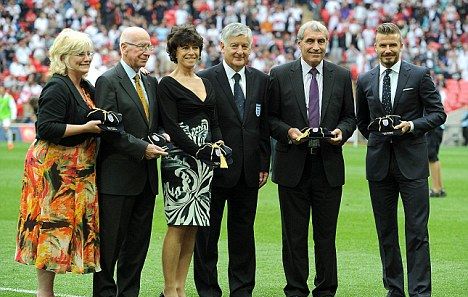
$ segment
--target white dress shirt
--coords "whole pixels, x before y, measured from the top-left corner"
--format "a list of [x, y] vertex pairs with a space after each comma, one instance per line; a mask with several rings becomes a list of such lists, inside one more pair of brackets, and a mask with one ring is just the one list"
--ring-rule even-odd
[[[306, 109], [308, 113], [309, 96], [311, 80], [312, 80], [312, 76], [313, 75], [308, 72], [313, 68], [308, 64], [301, 58], [301, 62], [303, 81]], [[323, 88], [323, 60], [315, 67], [318, 71], [316, 77], [319, 93], [319, 116], [321, 117], [322, 98]]]
[[228, 80], [232, 92], [234, 95], [234, 85], [235, 81], [233, 77], [235, 73], [239, 73], [241, 77], [239, 83], [241, 87], [244, 94], [244, 98], [248, 99], [247, 98], [246, 91], [246, 84], [245, 67], [244, 67], [240, 70], [237, 72], [230, 67], [225, 61], [223, 58], [223, 64]]
[[[396, 63], [390, 68], [393, 71], [388, 75], [390, 76], [391, 94], [391, 98], [392, 108], [394, 104], [394, 103], [397, 86], [401, 63], [401, 60], [400, 60]], [[388, 69], [380, 63], [379, 71], [380, 69], [379, 84], [379, 98], [382, 103], [383, 84], [383, 80], [385, 76], [385, 71]]]
[[[135, 89], [136, 91], [135, 78], [135, 77], [137, 74], [129, 65], [125, 63], [123, 59], [120, 60], [120, 61], [126, 73]], [[141, 78], [141, 74], [137, 73], [140, 75], [140, 84], [142, 88], [146, 100], [149, 104], [149, 101], [148, 96], [146, 91], [145, 86], [142, 79]]]

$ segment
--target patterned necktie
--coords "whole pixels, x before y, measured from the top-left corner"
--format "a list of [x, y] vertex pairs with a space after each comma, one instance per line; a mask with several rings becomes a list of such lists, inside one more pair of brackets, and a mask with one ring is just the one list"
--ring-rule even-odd
[[309, 126], [312, 127], [319, 127], [320, 118], [319, 111], [319, 93], [318, 84], [316, 78], [316, 76], [318, 72], [316, 68], [312, 68], [309, 72], [312, 76], [310, 86], [309, 93], [308, 110], [308, 114]]
[[149, 108], [148, 103], [144, 95], [144, 93], [142, 87], [140, 83], [140, 78], [138, 74], [136, 74], [134, 78], [135, 82], [136, 91], [137, 91], [139, 98], [143, 106], [144, 110], [147, 120], [149, 120]]
[[239, 82], [241, 78], [240, 74], [236, 72], [233, 76], [233, 77], [235, 81], [234, 86], [234, 99], [240, 115], [241, 120], [243, 120], [244, 110], [245, 101], [245, 97]]
[[392, 113], [391, 92], [390, 76], [389, 75], [392, 71], [392, 69], [386, 69], [385, 71], [385, 75], [383, 79], [382, 100], [383, 107], [386, 114], [389, 115]]

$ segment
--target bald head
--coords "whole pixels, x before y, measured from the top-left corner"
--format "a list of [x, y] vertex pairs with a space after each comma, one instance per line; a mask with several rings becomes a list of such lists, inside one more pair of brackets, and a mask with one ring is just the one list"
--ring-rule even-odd
[[122, 44], [126, 42], [135, 43], [139, 41], [140, 40], [147, 39], [149, 43], [150, 39], [149, 35], [143, 28], [139, 27], [128, 27], [123, 30], [120, 37], [120, 46], [122, 46]]
[[122, 57], [125, 63], [126, 63], [136, 71], [138, 71], [141, 67], [145, 67], [147, 61], [153, 49], [151, 43], [150, 39], [150, 35], [142, 28], [138, 27], [128, 27], [122, 31], [120, 38], [120, 49]]

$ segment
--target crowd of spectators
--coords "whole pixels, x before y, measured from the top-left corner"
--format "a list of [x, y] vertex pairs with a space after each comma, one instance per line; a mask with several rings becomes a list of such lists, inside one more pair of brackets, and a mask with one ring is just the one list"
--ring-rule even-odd
[[219, 33], [225, 24], [238, 21], [246, 24], [254, 31], [253, 48], [249, 65], [267, 73], [274, 66], [296, 59], [300, 53], [295, 45], [297, 31], [303, 20], [316, 19], [322, 20], [331, 32], [327, 59], [351, 69], [354, 80], [361, 73], [372, 68], [377, 62], [373, 45], [376, 26], [383, 22], [395, 22], [402, 30], [405, 46], [403, 59], [431, 68], [441, 87], [445, 79], [468, 80], [468, 26], [465, 0], [331, 0], [327, 1], [249, 0], [226, 1], [216, 0], [181, 0], [177, 1], [145, 0], [93, 0], [81, 1], [59, 0], [0, 0], [0, 81], [14, 96], [17, 102], [20, 115], [27, 119], [33, 118], [29, 104], [31, 98], [37, 98], [47, 78], [48, 63], [47, 52], [54, 38], [63, 28], [68, 27], [88, 33], [94, 42], [96, 52], [88, 78], [91, 82], [120, 59], [118, 48], [118, 38], [123, 28], [134, 25], [147, 28], [155, 48], [146, 68], [158, 78], [170, 72], [173, 66], [166, 52], [166, 38], [172, 26], [189, 23], [196, 24], [198, 30], [205, 40], [200, 68], [204, 69], [220, 62]]

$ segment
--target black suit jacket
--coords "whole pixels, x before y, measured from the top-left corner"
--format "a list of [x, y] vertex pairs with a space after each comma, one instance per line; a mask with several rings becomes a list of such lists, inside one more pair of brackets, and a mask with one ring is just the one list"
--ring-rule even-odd
[[429, 177], [426, 137], [425, 133], [444, 123], [446, 118], [440, 96], [431, 79], [429, 69], [421, 67], [402, 61], [399, 75], [392, 113], [401, 116], [402, 120], [414, 122], [414, 130], [401, 136], [380, 136], [367, 130], [368, 124], [377, 117], [381, 117], [385, 115], [384, 109], [379, 97], [379, 66], [364, 74], [359, 77], [356, 90], [358, 130], [368, 139], [368, 144], [366, 160], [366, 171], [367, 179], [373, 181], [379, 181], [387, 176], [391, 151], [393, 149], [399, 168], [404, 176], [409, 179], [420, 179]]
[[[306, 143], [298, 145], [290, 144], [287, 131], [291, 128], [301, 129], [308, 126], [308, 120], [305, 99], [301, 63], [299, 58], [298, 60], [273, 68], [270, 74], [271, 78], [269, 106], [269, 120], [272, 137], [278, 141], [276, 147], [276, 156], [273, 162], [273, 173], [272, 180], [282, 186], [291, 187], [297, 186], [302, 176], [308, 149]], [[350, 73], [347, 69], [324, 61], [323, 68], [323, 87], [320, 125], [331, 130], [338, 128], [343, 132], [343, 144], [352, 134], [355, 129], [356, 123]], [[320, 142], [322, 158], [327, 179], [331, 186], [339, 186], [344, 184], [344, 163], [341, 146], [332, 145], [325, 141]]]
[[242, 171], [244, 171], [246, 184], [250, 187], [254, 187], [258, 186], [260, 171], [269, 172], [270, 144], [267, 118], [266, 105], [269, 79], [267, 75], [253, 68], [245, 67], [246, 85], [246, 98], [244, 116], [242, 121], [234, 100], [233, 93], [230, 87], [223, 63], [219, 64], [201, 72], [197, 75], [209, 79], [212, 84], [216, 94], [216, 105], [219, 124], [225, 144], [232, 148], [233, 152], [233, 164], [229, 165], [229, 169], [215, 169], [214, 174], [214, 185], [221, 187], [232, 187], [237, 184], [241, 176]]
[[142, 81], [148, 96], [150, 116], [149, 122], [146, 118], [143, 106], [133, 85], [121, 64], [117, 65], [100, 76], [96, 83], [96, 94], [97, 106], [103, 109], [122, 113], [123, 117], [124, 133], [120, 134], [112, 133], [102, 133], [102, 140], [98, 157], [98, 188], [101, 193], [113, 195], [136, 195], [141, 193], [148, 179], [155, 195], [158, 191], [158, 182], [157, 163], [156, 159], [148, 160], [143, 157], [148, 143], [142, 140], [147, 134], [157, 131], [159, 119], [156, 98], [157, 80], [149, 76], [142, 76]]
[[[72, 124], [79, 125], [84, 124], [88, 121], [86, 116], [91, 110], [87, 105], [69, 77], [56, 74], [54, 74], [49, 80], [42, 90], [39, 100], [38, 118], [36, 124], [36, 129], [37, 133], [36, 138], [46, 140], [64, 146], [72, 146], [80, 144], [89, 137], [94, 137], [98, 134], [88, 133], [84, 133], [72, 136], [63, 137], [67, 124]], [[95, 98], [95, 88], [88, 82], [83, 79], [82, 84], [88, 91], [92, 100]]]

